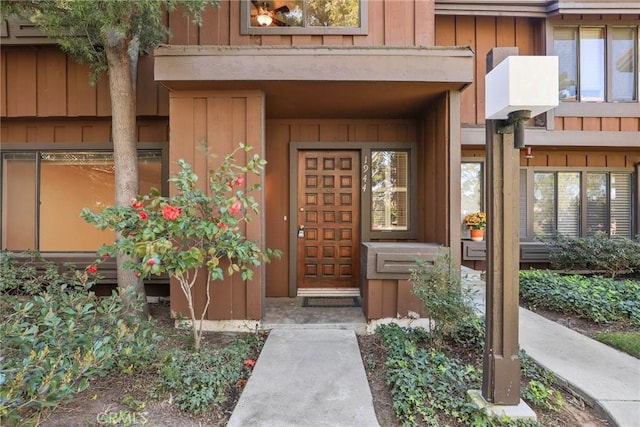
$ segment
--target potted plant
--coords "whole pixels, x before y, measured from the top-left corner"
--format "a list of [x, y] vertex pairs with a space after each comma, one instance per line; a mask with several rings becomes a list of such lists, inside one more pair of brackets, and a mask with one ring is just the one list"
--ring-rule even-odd
[[486, 213], [480, 211], [478, 212], [474, 212], [466, 215], [463, 220], [464, 225], [469, 228], [470, 232], [471, 239], [475, 241], [482, 241], [484, 237], [484, 231], [486, 227]]

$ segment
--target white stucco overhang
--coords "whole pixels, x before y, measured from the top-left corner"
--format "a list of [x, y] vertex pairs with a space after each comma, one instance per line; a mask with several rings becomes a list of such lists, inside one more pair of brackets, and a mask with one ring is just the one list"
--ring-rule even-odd
[[467, 47], [258, 47], [178, 46], [160, 46], [155, 51], [155, 78], [171, 90], [261, 90], [265, 92], [267, 118], [390, 118], [413, 117], [420, 114], [433, 98], [449, 90], [461, 90], [474, 81], [473, 51]]

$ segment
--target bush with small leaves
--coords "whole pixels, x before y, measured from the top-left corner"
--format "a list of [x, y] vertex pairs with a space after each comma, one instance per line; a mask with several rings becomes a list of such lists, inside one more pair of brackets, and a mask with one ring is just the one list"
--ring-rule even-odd
[[[123, 316], [124, 303], [122, 297], [115, 293], [109, 297], [98, 297], [90, 290], [95, 280], [87, 271], [75, 272], [75, 277], [66, 283], [50, 269], [47, 280], [40, 277], [33, 283], [48, 283], [45, 288], [26, 296], [18, 294], [5, 287], [0, 299], [0, 316], [4, 319], [0, 326], [0, 345], [2, 349], [0, 360], [0, 425], [24, 425], [29, 418], [34, 417], [41, 411], [54, 406], [86, 388], [93, 377], [105, 375], [112, 370], [130, 372], [137, 367], [147, 364], [153, 359], [155, 344], [160, 338], [154, 333], [154, 322]], [[16, 267], [14, 279], [22, 276], [20, 269]]]

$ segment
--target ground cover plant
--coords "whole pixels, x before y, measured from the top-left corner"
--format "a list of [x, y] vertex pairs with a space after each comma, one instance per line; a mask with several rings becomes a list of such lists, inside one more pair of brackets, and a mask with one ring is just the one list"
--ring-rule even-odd
[[623, 351], [637, 358], [640, 358], [640, 332], [601, 332], [596, 334], [595, 338], [599, 341]]
[[594, 323], [607, 323], [619, 321], [640, 325], [640, 282], [635, 280], [616, 280], [597, 276], [565, 275], [545, 270], [529, 270], [520, 272], [520, 291], [521, 303], [532, 310], [543, 309], [563, 313], [572, 314]]

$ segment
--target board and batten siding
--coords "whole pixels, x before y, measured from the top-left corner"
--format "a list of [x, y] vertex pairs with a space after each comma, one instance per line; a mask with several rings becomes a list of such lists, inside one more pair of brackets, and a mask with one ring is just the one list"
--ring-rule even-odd
[[[0, 51], [0, 117], [6, 118], [23, 117], [38, 117], [42, 118], [61, 117], [111, 117], [111, 110], [108, 77], [104, 75], [94, 86], [89, 83], [89, 66], [77, 63], [54, 45], [45, 46], [4, 46]], [[153, 56], [140, 56], [138, 72], [137, 95], [137, 116], [168, 116], [168, 90], [153, 80]]]
[[[207, 190], [209, 172], [219, 166], [225, 155], [234, 151], [242, 142], [254, 148], [248, 153], [239, 150], [234, 156], [239, 165], [244, 165], [256, 153], [264, 158], [263, 137], [264, 109], [264, 97], [260, 91], [180, 91], [170, 93], [170, 176], [174, 176], [179, 170], [178, 159], [182, 159], [191, 165], [193, 172], [199, 177], [198, 184], [202, 190]], [[264, 290], [261, 285], [264, 275], [264, 266], [255, 267], [252, 280], [243, 281], [239, 273], [223, 280], [211, 282], [211, 304], [204, 319], [262, 319]], [[263, 245], [263, 214], [252, 214], [253, 221], [239, 225], [248, 239]], [[187, 304], [177, 281], [171, 280], [171, 310], [174, 317], [179, 313], [188, 315]], [[206, 275], [203, 271], [194, 289], [195, 310], [199, 318], [206, 301], [204, 281]], [[246, 187], [261, 183], [261, 178], [247, 173]], [[264, 213], [264, 198], [259, 191], [253, 195]]]
[[266, 46], [303, 46], [307, 45], [326, 46], [434, 46], [434, 0], [415, 0], [411, 1], [385, 0], [367, 1], [368, 18], [368, 35], [338, 35], [334, 34], [322, 35], [241, 35], [240, 0], [221, 0], [220, 7], [206, 10], [203, 15], [203, 23], [200, 27], [196, 25], [179, 10], [172, 12], [168, 19], [169, 27], [173, 35], [170, 43], [175, 45]]

